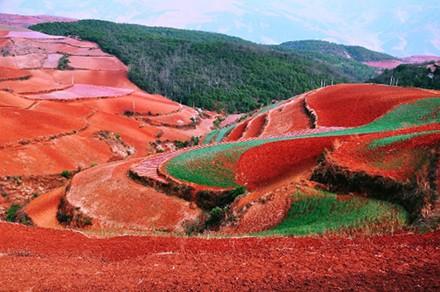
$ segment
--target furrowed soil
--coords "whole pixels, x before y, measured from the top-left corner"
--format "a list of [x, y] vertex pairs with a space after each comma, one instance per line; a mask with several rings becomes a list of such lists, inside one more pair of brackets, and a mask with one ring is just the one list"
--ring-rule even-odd
[[0, 223], [0, 281], [4, 290], [67, 290], [74, 291], [119, 290], [262, 290], [387, 290], [405, 291], [412, 290], [437, 291], [440, 287], [440, 266], [440, 232], [421, 235], [407, 234], [350, 239], [337, 237], [327, 238], [294, 238], [290, 237], [260, 238], [236, 238], [214, 239], [163, 237], [121, 237], [106, 239], [89, 238], [77, 233], [36, 228], [30, 228], [12, 224]]

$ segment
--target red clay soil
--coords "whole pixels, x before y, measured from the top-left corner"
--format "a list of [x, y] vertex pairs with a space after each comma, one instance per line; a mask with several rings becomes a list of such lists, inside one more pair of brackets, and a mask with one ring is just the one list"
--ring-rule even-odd
[[260, 135], [264, 129], [265, 123], [266, 125], [267, 114], [261, 114], [251, 120], [248, 125], [245, 132], [244, 132], [242, 137], [245, 139], [247, 138], [251, 138], [256, 137]]
[[89, 169], [76, 175], [73, 179], [69, 190], [66, 195], [67, 201], [85, 215], [91, 217], [94, 222], [90, 229], [133, 230], [179, 232], [185, 232], [185, 225], [200, 222], [203, 216], [202, 211], [193, 204], [173, 196], [169, 196], [135, 182], [127, 176], [130, 166], [141, 160], [138, 159], [121, 162], [116, 162]]
[[155, 117], [149, 117], [148, 120], [154, 125], [164, 125], [174, 127], [187, 127], [193, 125], [194, 122], [190, 118], [195, 118], [199, 117], [197, 111], [191, 108], [184, 106], [183, 106], [181, 110], [175, 113], [169, 113], [171, 114]]
[[388, 132], [381, 134], [376, 134], [359, 137], [352, 137], [346, 140], [345, 142], [338, 146], [336, 150], [328, 154], [326, 158], [337, 165], [352, 170], [350, 171], [364, 172], [372, 176], [381, 176], [391, 178], [398, 181], [406, 181], [414, 176], [414, 175], [420, 168], [423, 161], [436, 146], [434, 145], [439, 145], [440, 137], [439, 133], [428, 134], [417, 136], [405, 141], [393, 143], [389, 145], [371, 149], [369, 146], [374, 140], [394, 135], [408, 133], [414, 133], [436, 129], [440, 129], [439, 125], [431, 125], [422, 127], [407, 129], [402, 131]]
[[271, 110], [268, 115], [268, 123], [264, 131], [262, 136], [273, 136], [285, 134], [291, 132], [305, 129], [309, 129], [311, 126], [311, 122], [309, 117], [306, 113], [304, 107], [304, 97], [298, 97], [285, 104], [281, 106]]
[[436, 92], [413, 88], [406, 88], [382, 85], [364, 84], [342, 84], [328, 87], [327, 87], [310, 94], [306, 98], [306, 102], [318, 115], [317, 126], [329, 126], [352, 127], [363, 125], [368, 123], [383, 115], [397, 105], [410, 102], [422, 98], [440, 96], [440, 92]]
[[126, 88], [133, 89], [138, 89], [134, 84], [129, 81], [127, 76], [127, 72], [123, 71], [119, 71], [113, 70], [114, 71], [91, 70], [55, 70], [45, 69], [44, 71], [52, 77], [56, 81], [60, 83], [65, 84], [77, 83], [94, 85]]
[[88, 99], [105, 98], [118, 97], [125, 96], [131, 94], [134, 90], [129, 89], [113, 87], [92, 85], [84, 84], [79, 84], [77, 83], [72, 86], [63, 90], [61, 90], [43, 94], [28, 95], [27, 97], [31, 99], [52, 100], [58, 100], [65, 101], [81, 99]]
[[28, 71], [14, 68], [10, 68], [2, 67], [0, 71], [0, 81], [11, 80], [18, 79], [22, 79], [27, 78], [31, 76], [31, 73]]
[[[15, 143], [22, 139], [31, 140], [43, 136], [49, 136], [58, 135], [80, 129], [86, 126], [85, 117], [78, 116], [76, 117], [67, 117], [61, 113], [53, 112], [49, 113], [23, 109], [13, 108], [7, 107], [9, 108], [0, 108], [0, 133], [4, 133], [0, 137], [0, 146], [4, 144]], [[38, 123], [39, 127], [30, 127], [30, 124]]]
[[332, 147], [335, 137], [324, 137], [320, 138], [303, 138], [291, 140], [267, 143], [250, 149], [240, 156], [235, 172], [236, 176], [236, 183], [244, 185], [251, 190], [260, 185], [267, 184], [275, 179], [293, 171], [297, 168], [302, 169], [303, 165], [307, 164], [311, 161], [315, 161], [325, 150]]
[[18, 176], [58, 174], [65, 170], [75, 170], [79, 168], [83, 169], [95, 164], [105, 163], [110, 160], [113, 155], [108, 146], [105, 142], [93, 137], [88, 138], [77, 135], [68, 135], [60, 138], [38, 143], [33, 143], [21, 146], [4, 148], [0, 152], [0, 176]]
[[4, 91], [0, 91], [0, 107], [9, 107], [26, 108], [30, 106], [33, 102], [29, 100], [23, 98], [11, 93]]
[[239, 140], [242, 136], [247, 127], [249, 122], [250, 122], [250, 119], [248, 119], [238, 124], [227, 136], [224, 140], [226, 142]]
[[56, 90], [61, 90], [72, 86], [71, 82], [67, 83], [61, 83], [53, 79], [50, 75], [45, 72], [41, 70], [31, 70], [32, 77], [27, 80], [20, 80], [8, 81], [0, 82], [0, 90], [5, 90], [12, 91], [16, 93], [24, 94], [41, 93], [45, 93], [50, 92]]
[[75, 69], [98, 70], [103, 70], [107, 71], [118, 70], [126, 71], [127, 69], [125, 65], [115, 57], [98, 57], [76, 56], [70, 56], [69, 59], [70, 63], [68, 64]]
[[437, 291], [440, 287], [440, 232], [424, 234], [406, 234], [365, 238], [246, 238], [216, 239], [161, 237], [120, 237], [108, 239], [94, 239], [75, 233], [0, 223], [0, 281], [4, 290], [69, 290], [73, 291], [108, 290], [241, 290], [364, 290], [368, 291], [387, 290], [410, 290]]
[[61, 199], [65, 193], [65, 187], [61, 187], [51, 191], [51, 192], [42, 195], [33, 200], [24, 208], [24, 212], [31, 218], [33, 224], [40, 227], [57, 229], [62, 227], [59, 223], [56, 217], [58, 209]]
[[11, 56], [0, 56], [0, 67], [7, 67], [23, 69], [33, 69], [42, 67], [46, 59], [46, 55], [41, 53], [30, 53], [25, 55]]

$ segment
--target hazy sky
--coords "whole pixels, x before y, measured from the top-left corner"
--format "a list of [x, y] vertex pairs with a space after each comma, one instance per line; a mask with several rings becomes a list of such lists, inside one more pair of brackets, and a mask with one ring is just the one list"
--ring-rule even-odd
[[261, 43], [279, 43], [290, 40], [311, 39], [322, 39], [347, 44], [361, 45], [374, 50], [383, 51], [398, 56], [417, 54], [429, 54], [440, 55], [440, 0], [292, 0], [276, 1], [254, 0], [164, 0], [156, 1], [144, 0], [0, 0], [0, 12], [35, 15], [40, 14], [63, 16], [85, 19], [93, 18], [120, 22], [193, 29], [225, 33]]

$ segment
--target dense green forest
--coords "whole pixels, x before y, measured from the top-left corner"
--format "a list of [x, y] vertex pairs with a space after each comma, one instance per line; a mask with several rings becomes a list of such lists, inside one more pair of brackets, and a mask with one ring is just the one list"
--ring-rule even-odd
[[433, 62], [422, 64], [403, 64], [391, 70], [386, 70], [380, 75], [370, 80], [370, 82], [376, 83], [397, 85], [402, 86], [414, 87], [418, 87], [430, 89], [440, 89], [440, 66]]
[[228, 112], [246, 112], [270, 103], [274, 99], [284, 99], [305, 91], [319, 87], [323, 80], [328, 84], [332, 82], [363, 81], [372, 77], [372, 70], [361, 64], [342, 65], [338, 58], [322, 55], [319, 60], [317, 56], [297, 52], [281, 47], [260, 45], [234, 37], [214, 33], [166, 28], [148, 27], [139, 25], [123, 24], [94, 20], [83, 20], [72, 23], [49, 23], [34, 25], [32, 29], [50, 34], [78, 36], [82, 39], [98, 43], [103, 50], [118, 57], [129, 66], [129, 78], [136, 84], [148, 92], [159, 93], [185, 104], [215, 110], [224, 110]]
[[331, 55], [337, 57], [341, 57], [347, 59], [351, 59], [358, 62], [377, 61], [385, 60], [396, 59], [396, 58], [390, 55], [370, 50], [360, 46], [350, 46], [333, 43], [327, 41], [315, 40], [305, 40], [301, 41], [293, 41], [287, 42], [280, 44], [280, 47], [288, 48], [298, 52], [318, 53], [322, 54]]

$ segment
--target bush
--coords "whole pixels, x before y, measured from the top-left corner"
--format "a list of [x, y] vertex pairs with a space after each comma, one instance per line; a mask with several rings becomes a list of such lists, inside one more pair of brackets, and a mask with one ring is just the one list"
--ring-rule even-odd
[[57, 69], [60, 70], [69, 70], [73, 69], [69, 66], [70, 61], [69, 60], [69, 56], [65, 54], [59, 59]]
[[6, 221], [11, 222], [16, 222], [17, 218], [17, 215], [21, 208], [21, 206], [17, 204], [12, 204], [8, 210], [7, 209], [6, 216]]
[[73, 173], [67, 170], [63, 170], [60, 175], [65, 178], [67, 179], [71, 178], [73, 174], [71, 174]]
[[218, 226], [221, 222], [224, 217], [225, 213], [223, 209], [219, 207], [215, 207], [210, 211], [209, 216], [209, 217], [206, 223], [208, 227], [211, 227]]

